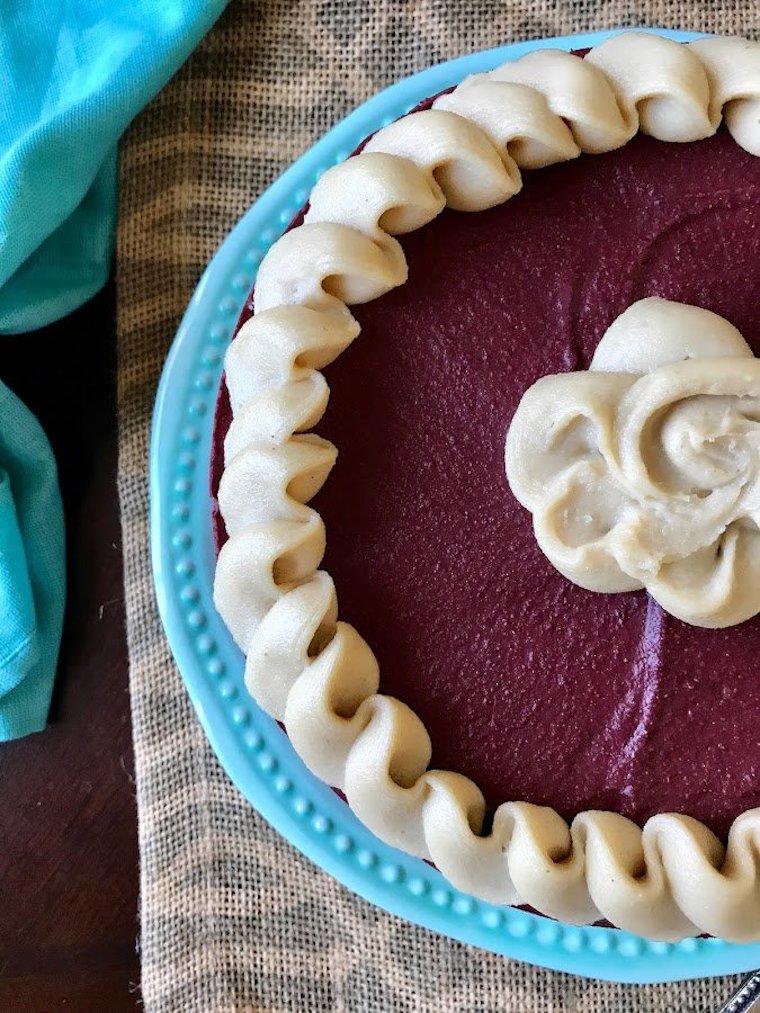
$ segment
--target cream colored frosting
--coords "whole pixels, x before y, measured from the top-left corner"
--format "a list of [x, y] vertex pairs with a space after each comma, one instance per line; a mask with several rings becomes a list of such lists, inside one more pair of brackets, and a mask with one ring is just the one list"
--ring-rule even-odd
[[635, 303], [617, 319], [602, 338], [588, 371], [543, 377], [525, 393], [510, 427], [506, 445], [506, 469], [511, 488], [518, 500], [532, 512], [536, 537], [543, 552], [560, 572], [582, 587], [605, 593], [645, 588], [668, 611], [688, 623], [705, 627], [724, 627], [744, 621], [760, 611], [760, 364], [736, 328], [707, 310], [652, 298]]
[[[308, 501], [329, 473], [336, 451], [328, 442], [308, 434], [325, 410], [329, 391], [319, 371], [355, 338], [360, 328], [344, 304], [375, 298], [407, 278], [403, 251], [392, 237], [428, 222], [445, 206], [478, 211], [508, 199], [521, 187], [520, 170], [622, 145], [641, 127], [659, 136], [664, 131], [687, 141], [701, 138], [722, 108], [737, 144], [760, 154], [760, 44], [714, 38], [688, 46], [631, 32], [603, 43], [585, 61], [558, 51], [537, 52], [460, 85], [450, 96], [377, 132], [360, 155], [327, 171], [314, 189], [305, 223], [276, 242], [262, 264], [256, 282], [255, 316], [242, 327], [225, 360], [234, 418], [225, 446], [226, 465], [218, 496], [230, 537], [219, 555], [215, 584], [216, 605], [246, 656], [246, 683], [259, 705], [284, 724], [295, 747], [314, 774], [343, 790], [353, 810], [384, 841], [434, 862], [454, 886], [497, 904], [523, 903], [569, 922], [586, 923], [601, 918], [651, 938], [672, 939], [702, 932], [737, 940], [760, 939], [760, 880], [753, 861], [760, 834], [760, 811], [747, 812], [734, 823], [726, 849], [704, 825], [671, 813], [654, 817], [642, 828], [614, 813], [582, 812], [569, 826], [555, 811], [523, 802], [501, 804], [489, 833], [480, 836], [486, 806], [479, 788], [458, 773], [428, 770], [431, 745], [423, 724], [403, 702], [378, 694], [379, 666], [359, 632], [339, 620], [333, 580], [318, 568], [324, 550], [325, 528]], [[624, 49], [636, 45], [637, 65], [632, 68]]]

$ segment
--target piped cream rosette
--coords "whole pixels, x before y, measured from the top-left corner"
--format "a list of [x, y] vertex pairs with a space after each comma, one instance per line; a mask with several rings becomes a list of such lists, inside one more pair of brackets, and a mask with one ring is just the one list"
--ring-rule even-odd
[[600, 342], [588, 371], [544, 377], [526, 392], [510, 426], [506, 447], [507, 476], [516, 498], [532, 512], [537, 542], [554, 566], [577, 585], [599, 592], [622, 592], [645, 587], [666, 610], [686, 622], [705, 627], [725, 627], [749, 619], [760, 610], [760, 362], [733, 325], [706, 310], [653, 298], [635, 303], [614, 322]]

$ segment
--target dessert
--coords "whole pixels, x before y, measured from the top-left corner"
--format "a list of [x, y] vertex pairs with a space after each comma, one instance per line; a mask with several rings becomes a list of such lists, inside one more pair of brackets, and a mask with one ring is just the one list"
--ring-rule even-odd
[[307, 766], [343, 792], [359, 817], [385, 841], [433, 861], [455, 886], [495, 903], [523, 903], [569, 922], [603, 919], [653, 938], [670, 939], [701, 932], [737, 939], [760, 938], [754, 839], [760, 831], [760, 701], [750, 663], [760, 643], [756, 618], [727, 629], [696, 629], [666, 614], [641, 590], [605, 596], [579, 588], [555, 571], [535, 544], [529, 515], [508, 492], [503, 457], [506, 430], [525, 391], [544, 374], [586, 370], [605, 330], [634, 303], [651, 296], [709, 309], [737, 327], [753, 352], [760, 348], [760, 298], [751, 282], [760, 264], [760, 47], [742, 40], [706, 40], [684, 47], [657, 37], [633, 34], [608, 41], [582, 58], [559, 52], [536, 53], [473, 80], [376, 134], [358, 155], [326, 172], [312, 194], [305, 222], [276, 243], [258, 271], [254, 316], [242, 326], [227, 356], [227, 380], [232, 409], [218, 498], [229, 539], [219, 552], [216, 605], [246, 655], [246, 683], [261, 706], [280, 720]]

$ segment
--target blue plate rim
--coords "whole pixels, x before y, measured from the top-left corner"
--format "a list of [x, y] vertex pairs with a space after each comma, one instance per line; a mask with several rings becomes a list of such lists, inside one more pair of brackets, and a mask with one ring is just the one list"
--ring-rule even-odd
[[[263, 817], [306, 856], [353, 891], [391, 913], [458, 940], [540, 966], [594, 978], [629, 983], [655, 983], [747, 971], [760, 964], [760, 944], [733, 944], [711, 939], [690, 939], [675, 944], [655, 943], [609, 928], [568, 926], [518, 910], [490, 906], [451, 888], [436, 870], [377, 841], [330, 789], [308, 773], [282, 731], [246, 697], [242, 678], [243, 659], [214, 610], [211, 595], [214, 559], [207, 478], [214, 405], [222, 370], [222, 356], [264, 253], [303, 203], [321, 170], [346, 157], [361, 139], [421, 100], [471, 74], [540, 47], [568, 49], [592, 47], [621, 29], [506, 45], [438, 64], [390, 86], [353, 111], [285, 171], [248, 210], [226, 238], [201, 277], [171, 347], [158, 388], [152, 422], [150, 450], [150, 551], [158, 609], [173, 655], [212, 748], [235, 785]], [[699, 34], [644, 28], [683, 42]]]

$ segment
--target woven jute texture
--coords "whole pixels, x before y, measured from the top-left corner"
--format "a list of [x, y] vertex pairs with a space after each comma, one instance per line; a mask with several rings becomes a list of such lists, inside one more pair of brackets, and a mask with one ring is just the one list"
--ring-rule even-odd
[[757, 21], [756, 0], [661, 0], [643, 4], [627, 0], [510, 0], [504, 3], [445, 0], [236, 0], [185, 67], [134, 123], [122, 144], [118, 276], [120, 458], [119, 465], [140, 839], [142, 990], [147, 1011], [398, 1011], [547, 1013], [557, 1011], [702, 1011], [714, 1008], [735, 983], [732, 979], [642, 988], [590, 982], [512, 962], [416, 928], [356, 898], [294, 851], [251, 810], [218, 765], [192, 710], [164, 638], [155, 607], [148, 554], [148, 447], [150, 414], [160, 370], [184, 308], [205, 264], [238, 217], [276, 175], [353, 106], [393, 80], [448, 57], [510, 41], [619, 26], [652, 25], [753, 35]]

